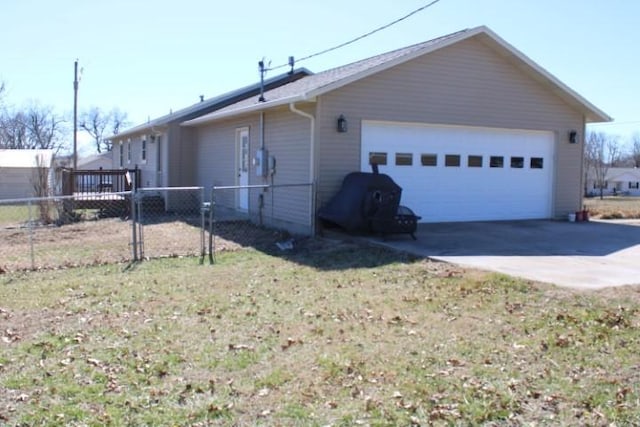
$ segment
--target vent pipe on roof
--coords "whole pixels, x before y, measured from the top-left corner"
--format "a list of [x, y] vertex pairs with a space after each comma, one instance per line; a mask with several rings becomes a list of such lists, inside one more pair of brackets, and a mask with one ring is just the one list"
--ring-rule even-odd
[[289, 75], [293, 75], [294, 71], [295, 61], [294, 56], [290, 56], [289, 55], [288, 64], [290, 67]]
[[264, 93], [264, 76], [266, 72], [265, 64], [264, 63], [264, 59], [260, 61], [259, 60], [258, 66], [259, 64], [260, 78], [260, 93], [259, 102], [265, 102]]
[[204, 95], [200, 95], [200, 102], [204, 102]]

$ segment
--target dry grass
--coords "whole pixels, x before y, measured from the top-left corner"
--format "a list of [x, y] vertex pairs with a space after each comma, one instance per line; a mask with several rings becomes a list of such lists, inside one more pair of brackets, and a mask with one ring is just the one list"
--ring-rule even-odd
[[632, 286], [598, 293], [580, 293], [414, 258], [376, 248], [316, 240], [297, 243], [294, 251], [275, 255], [248, 249], [223, 252], [214, 266], [197, 266], [197, 259], [165, 259], [146, 262], [126, 272], [119, 265], [0, 275], [0, 423], [11, 425], [370, 425], [637, 425], [640, 421], [640, 291]]
[[[32, 246], [34, 250], [33, 256], [36, 269], [51, 269], [127, 262], [132, 260], [132, 221], [118, 218], [99, 218], [89, 216], [79, 222], [61, 225], [35, 226], [32, 230], [27, 226], [28, 215], [9, 214], [15, 211], [0, 210], [0, 260], [0, 272], [28, 270], [32, 267], [31, 250]], [[196, 256], [202, 253], [202, 239], [199, 218], [184, 218], [168, 215], [162, 217], [156, 216], [156, 221], [147, 223], [142, 228], [144, 244], [143, 253], [146, 258], [185, 256]], [[215, 251], [235, 250], [247, 246], [267, 247], [283, 237], [282, 233], [266, 230], [242, 221], [220, 224], [216, 230]], [[208, 248], [208, 232], [205, 232], [205, 248]]]
[[595, 218], [608, 219], [636, 219], [640, 218], [640, 197], [611, 196], [607, 196], [602, 199], [598, 197], [590, 198], [585, 198], [583, 203], [587, 210], [589, 210], [591, 216]]

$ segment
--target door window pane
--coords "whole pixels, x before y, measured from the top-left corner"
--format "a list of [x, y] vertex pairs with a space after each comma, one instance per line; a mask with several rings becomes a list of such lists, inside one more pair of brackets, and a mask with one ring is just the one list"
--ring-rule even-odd
[[395, 164], [398, 166], [411, 166], [412, 164], [412, 160], [413, 158], [412, 153], [396, 153], [395, 158]]
[[437, 155], [435, 154], [421, 154], [421, 162], [422, 166], [437, 166]]
[[456, 155], [449, 154], [445, 155], [445, 166], [448, 167], [459, 167], [460, 165], [460, 155]]
[[468, 158], [468, 167], [482, 167], [483, 159], [483, 157], [479, 155], [469, 155]]
[[504, 157], [502, 156], [491, 156], [490, 159], [490, 167], [493, 168], [503, 168], [504, 164]]

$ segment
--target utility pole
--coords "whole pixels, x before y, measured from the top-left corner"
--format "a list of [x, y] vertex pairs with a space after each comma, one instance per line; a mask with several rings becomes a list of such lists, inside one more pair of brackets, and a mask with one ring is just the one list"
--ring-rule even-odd
[[73, 81], [74, 89], [74, 120], [73, 143], [73, 169], [76, 170], [77, 168], [77, 107], [78, 85], [78, 59], [74, 63], [74, 83]]

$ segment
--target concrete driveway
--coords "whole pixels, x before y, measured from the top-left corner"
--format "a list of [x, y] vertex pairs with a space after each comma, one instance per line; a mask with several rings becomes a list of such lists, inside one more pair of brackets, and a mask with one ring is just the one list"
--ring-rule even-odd
[[461, 265], [499, 272], [536, 281], [551, 283], [562, 286], [587, 289], [634, 284], [640, 284], [640, 221], [597, 221], [574, 223], [556, 221], [537, 220], [533, 221], [516, 221], [420, 224], [414, 242], [408, 235], [392, 235], [382, 244], [418, 255]]

